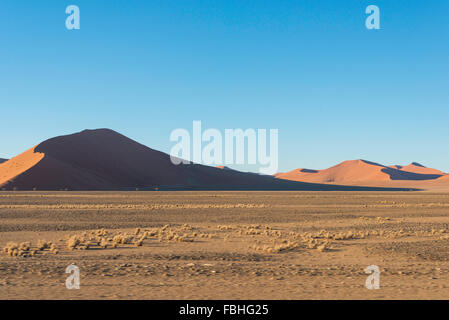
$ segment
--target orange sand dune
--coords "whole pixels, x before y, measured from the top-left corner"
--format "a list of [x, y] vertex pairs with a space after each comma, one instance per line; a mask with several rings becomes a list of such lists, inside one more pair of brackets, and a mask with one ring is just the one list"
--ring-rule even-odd
[[363, 160], [352, 160], [343, 162], [333, 167], [324, 170], [298, 169], [285, 173], [280, 173], [275, 175], [276, 178], [297, 181], [330, 184], [335, 184], [352, 186], [355, 185], [359, 186], [380, 187], [409, 188], [413, 189], [449, 191], [449, 175], [444, 175], [441, 171], [434, 169], [426, 168], [416, 163], [404, 167], [400, 166], [386, 166], [376, 163]]
[[109, 129], [99, 129], [97, 130], [86, 130], [75, 134], [53, 138], [43, 142], [35, 147], [16, 157], [0, 165], [0, 187], [9, 190], [15, 189], [22, 190], [59, 190], [63, 189], [74, 190], [133, 190], [137, 188], [141, 190], [168, 189], [197, 189], [242, 190], [375, 190], [370, 188], [316, 184], [283, 180], [251, 173], [245, 173], [234, 170], [227, 170], [196, 164], [189, 164], [173, 165], [168, 154], [151, 149]]
[[439, 170], [431, 168], [426, 167], [418, 163], [414, 162], [406, 166], [395, 165], [390, 167], [404, 171], [416, 173], [421, 174], [427, 174], [444, 175], [445, 173]]
[[404, 180], [411, 180], [416, 181], [437, 179], [441, 175], [433, 174], [423, 174], [405, 171], [385, 166], [364, 160], [352, 160], [350, 161], [345, 161], [331, 168], [323, 170], [297, 169], [286, 173], [281, 173], [276, 175], [277, 178], [286, 179], [296, 181], [301, 181], [319, 183], [327, 183], [348, 184], [355, 185], [367, 182], [377, 181], [380, 182]]

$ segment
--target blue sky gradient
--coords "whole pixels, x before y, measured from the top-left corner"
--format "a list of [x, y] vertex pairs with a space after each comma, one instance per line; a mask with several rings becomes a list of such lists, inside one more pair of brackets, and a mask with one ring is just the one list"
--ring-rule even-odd
[[[449, 18], [449, 1], [370, 0], [325, 0], [269, 1], [263, 0], [189, 1], [85, 0], [63, 1], [1, 0], [0, 6], [0, 124], [2, 131], [0, 142], [0, 157], [9, 158], [48, 138], [89, 128], [111, 128], [155, 149], [168, 152], [173, 144], [169, 140], [170, 131], [177, 128], [191, 129], [193, 120], [201, 120], [204, 128], [279, 128], [279, 170], [284, 171], [299, 167], [322, 169], [344, 160], [361, 158], [386, 164], [405, 164], [415, 161], [449, 172]], [[72, 4], [79, 5], [81, 13], [81, 29], [69, 31], [65, 27], [65, 7]], [[381, 14], [381, 30], [367, 30], [365, 8], [371, 4], [379, 6]]]

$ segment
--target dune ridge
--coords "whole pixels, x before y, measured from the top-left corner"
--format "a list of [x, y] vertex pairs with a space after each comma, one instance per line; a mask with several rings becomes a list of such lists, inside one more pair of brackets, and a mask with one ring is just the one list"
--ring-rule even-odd
[[398, 165], [390, 166], [393, 168], [398, 169], [404, 171], [421, 174], [430, 174], [441, 175], [445, 175], [445, 173], [444, 172], [433, 168], [429, 168], [415, 162], [413, 162], [408, 165], [404, 166]]

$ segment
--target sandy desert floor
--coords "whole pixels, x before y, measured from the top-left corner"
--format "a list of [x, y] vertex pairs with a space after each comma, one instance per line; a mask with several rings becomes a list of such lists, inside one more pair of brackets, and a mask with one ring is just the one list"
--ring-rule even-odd
[[[392, 299], [449, 299], [449, 193], [404, 192], [400, 193], [332, 192], [13, 192], [0, 192], [0, 295], [0, 299]], [[367, 275], [364, 270], [369, 264], [380, 267], [380, 290], [368, 290], [365, 286]], [[79, 267], [81, 280], [80, 289], [67, 290], [65, 282], [68, 275], [64, 272], [71, 263]]]

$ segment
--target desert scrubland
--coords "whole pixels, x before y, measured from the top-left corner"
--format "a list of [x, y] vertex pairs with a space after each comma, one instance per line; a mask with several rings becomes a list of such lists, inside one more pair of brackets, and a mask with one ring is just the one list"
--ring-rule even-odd
[[[449, 299], [449, 193], [415, 192], [211, 192], [2, 192], [0, 197], [0, 299], [392, 299]], [[380, 270], [380, 290], [368, 290], [365, 286], [367, 265], [378, 265]], [[65, 282], [68, 275], [64, 272], [70, 264], [79, 266], [81, 279], [80, 289], [66, 289]]]

